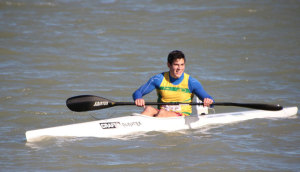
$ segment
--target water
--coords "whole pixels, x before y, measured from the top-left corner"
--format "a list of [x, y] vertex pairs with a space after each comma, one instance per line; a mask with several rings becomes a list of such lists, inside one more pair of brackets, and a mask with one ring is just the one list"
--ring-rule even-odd
[[[191, 1], [120, 1], [108, 0], [96, 1], [68, 0], [48, 1], [44, 0], [24, 1], [0, 0], [0, 146], [0, 171], [173, 171], [300, 171], [300, 126], [299, 113], [294, 118], [274, 120], [261, 119], [221, 126], [212, 126], [197, 130], [174, 133], [151, 132], [141, 136], [118, 139], [99, 139], [95, 138], [81, 139], [50, 138], [38, 143], [26, 143], [24, 133], [28, 130], [95, 120], [90, 115], [100, 118], [118, 117], [141, 111], [138, 107], [118, 107], [87, 113], [75, 113], [68, 110], [65, 105], [65, 100], [72, 96], [84, 94], [98, 95], [117, 101], [132, 101], [131, 96], [132, 92], [154, 74], [168, 70], [166, 63], [167, 54], [172, 50], [177, 49], [184, 51], [187, 57], [187, 67], [186, 72], [201, 81], [206, 90], [218, 101], [273, 103], [285, 106], [299, 106], [300, 84], [300, 37], [299, 30], [300, 2], [295, 0], [279, 1]], [[215, 107], [216, 112], [223, 112], [245, 110], [241, 108], [227, 108]], [[156, 96], [154, 92], [144, 98], [149, 101], [156, 101]]]

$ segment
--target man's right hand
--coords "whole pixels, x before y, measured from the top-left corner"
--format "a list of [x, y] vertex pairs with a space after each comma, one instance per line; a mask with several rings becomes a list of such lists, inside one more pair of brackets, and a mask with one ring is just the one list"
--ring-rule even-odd
[[140, 107], [145, 107], [145, 100], [141, 98], [140, 99], [136, 99], [135, 102], [136, 105]]

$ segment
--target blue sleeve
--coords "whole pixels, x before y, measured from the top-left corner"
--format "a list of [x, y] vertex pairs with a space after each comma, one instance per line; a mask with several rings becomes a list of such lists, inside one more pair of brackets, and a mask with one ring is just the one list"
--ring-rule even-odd
[[149, 93], [154, 90], [154, 89], [159, 87], [163, 79], [163, 73], [159, 73], [161, 74], [158, 74], [150, 78], [147, 83], [143, 85], [138, 89], [134, 92], [132, 96], [134, 101], [137, 99], [141, 98], [145, 95]]
[[189, 80], [189, 81], [188, 85], [191, 92], [194, 93], [202, 102], [204, 99], [205, 98], [209, 98], [213, 100], [214, 100], [204, 89], [200, 82], [192, 77], [190, 75]]

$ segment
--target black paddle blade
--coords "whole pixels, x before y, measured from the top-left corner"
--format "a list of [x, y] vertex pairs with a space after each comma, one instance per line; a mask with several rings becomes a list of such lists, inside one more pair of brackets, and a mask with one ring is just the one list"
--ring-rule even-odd
[[68, 108], [72, 111], [79, 112], [89, 111], [102, 109], [114, 106], [114, 102], [110, 100], [101, 97], [90, 95], [82, 95], [73, 97], [67, 99], [66, 104]]

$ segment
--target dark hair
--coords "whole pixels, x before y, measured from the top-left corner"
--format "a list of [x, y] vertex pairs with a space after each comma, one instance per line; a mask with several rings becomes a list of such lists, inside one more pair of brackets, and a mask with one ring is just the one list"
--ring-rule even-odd
[[171, 64], [176, 60], [178, 59], [182, 59], [183, 57], [184, 61], [186, 61], [185, 56], [183, 52], [178, 50], [173, 50], [175, 51], [170, 52], [168, 56], [168, 63]]

